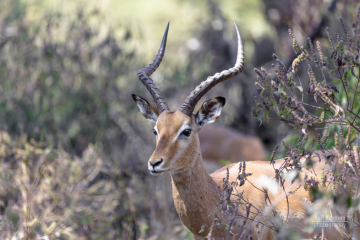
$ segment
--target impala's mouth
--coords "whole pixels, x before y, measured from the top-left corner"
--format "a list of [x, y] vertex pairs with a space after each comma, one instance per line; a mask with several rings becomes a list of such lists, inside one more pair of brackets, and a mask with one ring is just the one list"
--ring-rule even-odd
[[163, 175], [166, 171], [167, 170], [149, 170], [151, 174], [155, 176], [159, 176]]

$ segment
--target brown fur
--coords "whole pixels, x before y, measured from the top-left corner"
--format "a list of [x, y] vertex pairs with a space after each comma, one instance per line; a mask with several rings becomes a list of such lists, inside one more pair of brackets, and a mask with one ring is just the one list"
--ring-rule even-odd
[[[252, 175], [248, 177], [244, 185], [237, 189], [238, 192], [244, 191], [244, 199], [246, 199], [257, 208], [263, 210], [266, 206], [264, 193], [257, 189], [262, 189], [255, 180], [263, 174], [272, 178], [275, 177], [275, 172], [272, 165], [270, 165], [268, 161], [253, 161], [246, 163], [246, 173], [252, 173]], [[296, 190], [303, 181], [304, 177], [304, 172], [300, 172], [301, 181], [297, 180], [292, 184], [285, 182], [285, 188], [287, 192], [297, 190], [293, 195], [288, 196], [289, 206], [289, 219], [288, 223], [294, 227], [303, 238], [308, 238], [312, 237], [318, 233], [309, 234], [305, 233], [300, 230], [304, 225], [303, 221], [306, 216], [306, 210], [304, 206], [304, 200], [310, 201], [309, 192], [302, 187]], [[275, 206], [275, 210], [279, 211], [281, 216], [285, 219], [287, 217], [288, 207], [287, 201], [283, 189], [280, 188], [278, 194], [274, 195], [268, 192], [270, 199]], [[321, 151], [317, 151], [315, 155], [312, 156], [311, 160], [313, 163], [313, 170], [308, 170], [319, 176], [323, 168], [334, 168], [336, 163], [326, 164], [326, 156]], [[217, 185], [221, 185], [223, 182], [223, 178], [226, 177], [227, 167], [224, 167], [210, 175]], [[341, 239], [343, 238], [339, 232], [334, 228], [325, 228], [324, 232], [326, 239]], [[239, 170], [239, 163], [234, 163], [229, 166], [229, 182], [235, 182]], [[273, 239], [272, 231], [265, 231], [262, 236], [262, 239]], [[285, 160], [283, 159], [277, 159], [274, 166], [277, 170]], [[352, 182], [350, 179], [348, 188], [350, 189], [356, 186], [358, 182]], [[246, 210], [240, 206], [239, 211], [245, 216]], [[337, 167], [340, 171], [344, 165], [337, 164]], [[253, 232], [253, 239], [257, 239], [255, 232]], [[320, 163], [317, 154], [322, 158]], [[301, 162], [305, 162], [305, 158], [301, 158]], [[275, 204], [275, 199], [281, 199]], [[360, 230], [356, 229], [357, 233]]]

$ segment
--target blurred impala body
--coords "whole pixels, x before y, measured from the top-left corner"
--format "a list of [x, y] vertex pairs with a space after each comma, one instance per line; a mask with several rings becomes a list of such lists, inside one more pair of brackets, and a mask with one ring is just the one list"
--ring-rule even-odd
[[203, 159], [207, 161], [219, 163], [221, 164], [221, 161], [225, 160], [224, 163], [227, 161], [234, 163], [245, 160], [246, 161], [261, 161], [265, 160], [266, 152], [262, 142], [259, 137], [245, 135], [241, 133], [234, 129], [224, 127], [212, 126], [204, 126], [205, 131], [199, 131], [200, 146]]

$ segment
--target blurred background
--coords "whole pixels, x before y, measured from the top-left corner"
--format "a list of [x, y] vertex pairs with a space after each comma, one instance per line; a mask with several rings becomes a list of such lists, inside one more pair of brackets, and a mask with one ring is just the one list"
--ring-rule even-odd
[[0, 233], [1, 239], [17, 239], [44, 236], [55, 239], [189, 239], [193, 235], [181, 224], [173, 204], [169, 176], [151, 177], [147, 170], [147, 161], [155, 146], [152, 124], [144, 119], [130, 95], [133, 93], [152, 101], [151, 97], [137, 77], [137, 71], [151, 62], [157, 51], [168, 20], [170, 24], [166, 53], [161, 65], [152, 77], [172, 109], [177, 109], [189, 93], [208, 76], [233, 66], [236, 56], [236, 36], [232, 19], [236, 21], [242, 34], [245, 50], [245, 71], [239, 76], [217, 85], [199, 103], [216, 96], [224, 96], [228, 102], [215, 125], [231, 128], [244, 135], [255, 136], [260, 139], [268, 156], [276, 145], [289, 136], [292, 130], [274, 120], [260, 122], [252, 116], [251, 110], [254, 105], [256, 75], [252, 69], [263, 66], [268, 69], [274, 61], [271, 54], [276, 53], [286, 66], [290, 66], [295, 56], [287, 29], [291, 28], [299, 43], [306, 45], [306, 38], [321, 39], [326, 38], [326, 25], [335, 31], [341, 26], [338, 18], [342, 17], [350, 30], [359, 6], [356, 0], [335, 1], [331, 0], [248, 0], [164, 1], [127, 0], [75, 1], [43, 0], [0, 0], [0, 116], [1, 140]]

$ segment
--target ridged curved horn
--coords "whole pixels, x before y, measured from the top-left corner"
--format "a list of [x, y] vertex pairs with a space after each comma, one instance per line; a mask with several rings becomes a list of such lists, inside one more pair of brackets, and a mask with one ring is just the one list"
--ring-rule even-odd
[[138, 73], [138, 77], [140, 80], [146, 87], [152, 96], [157, 106], [157, 108], [159, 112], [159, 114], [165, 110], [169, 110], [165, 100], [162, 96], [160, 91], [155, 85], [153, 81], [150, 77], [153, 72], [158, 68], [163, 58], [165, 52], [167, 37], [169, 26], [170, 21], [167, 25], [161, 44], [158, 52], [155, 58], [152, 63], [148, 66], [141, 69]]
[[201, 98], [201, 97], [217, 84], [221, 82], [230, 78], [234, 77], [242, 72], [244, 65], [244, 51], [241, 36], [236, 23], [234, 19], [235, 28], [236, 28], [238, 44], [237, 59], [234, 67], [227, 70], [222, 71], [221, 73], [217, 73], [213, 76], [209, 76], [206, 81], [204, 81], [199, 85], [191, 93], [185, 100], [179, 110], [186, 115], [191, 117], [196, 104]]

